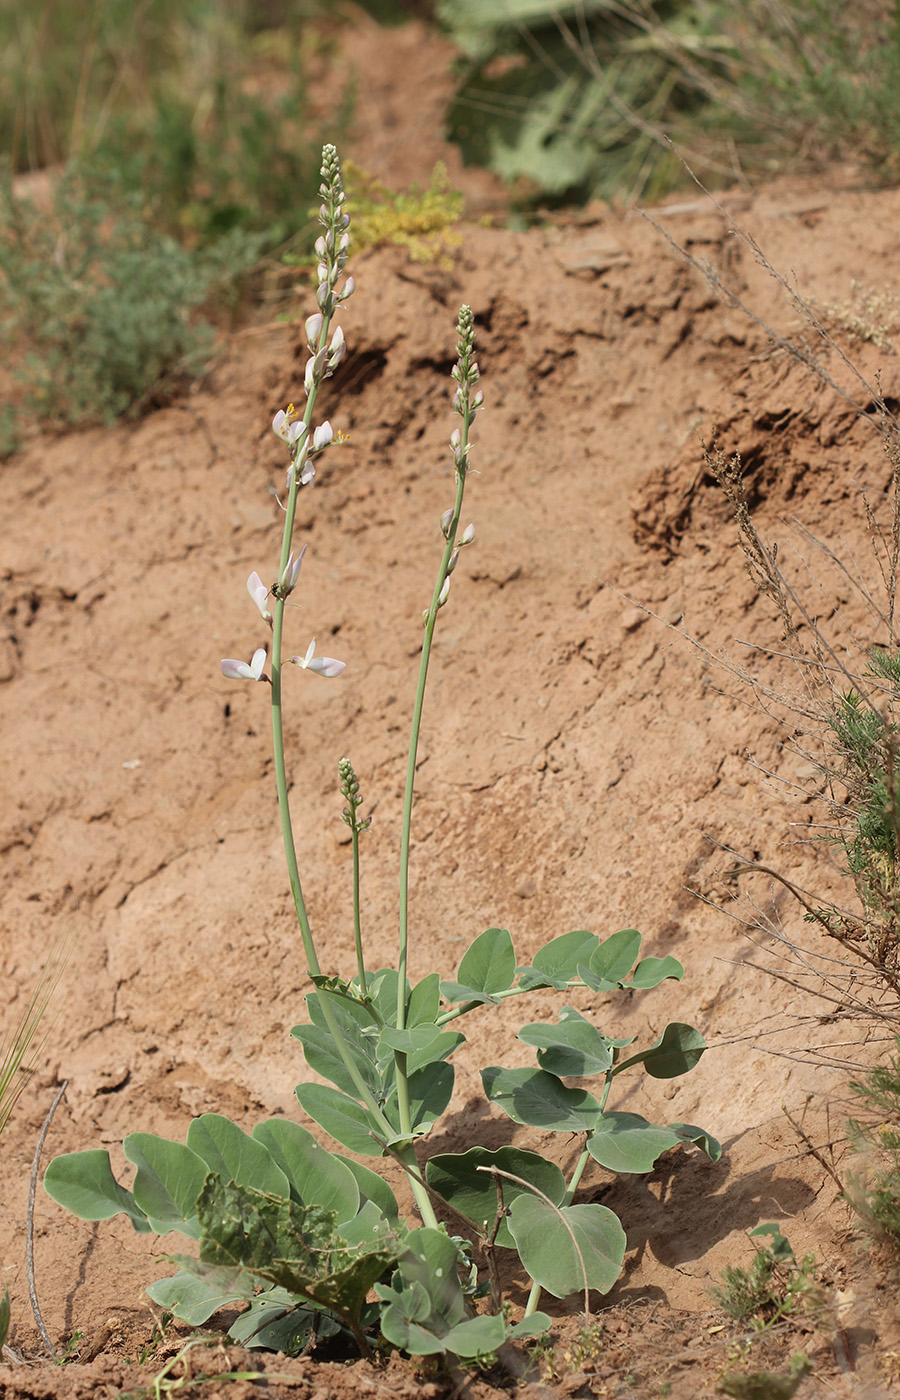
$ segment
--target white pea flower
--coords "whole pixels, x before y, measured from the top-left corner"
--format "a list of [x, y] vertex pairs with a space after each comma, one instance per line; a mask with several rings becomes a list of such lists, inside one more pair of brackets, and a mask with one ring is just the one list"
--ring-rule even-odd
[[296, 418], [293, 405], [289, 405], [287, 411], [281, 409], [275, 416], [272, 423], [273, 431], [285, 442], [292, 446], [307, 432], [306, 424]]
[[459, 538], [457, 542], [458, 547], [462, 547], [473, 542], [475, 538], [475, 528], [473, 523], [470, 523], [465, 529], [463, 533]]
[[330, 421], [327, 420], [314, 430], [313, 441], [313, 451], [319, 451], [323, 449], [333, 441], [334, 433]]
[[320, 311], [308, 317], [305, 323], [305, 328], [308, 344], [311, 351], [315, 352], [317, 344], [324, 322], [324, 318]]
[[252, 572], [247, 581], [247, 588], [250, 595], [257, 607], [264, 621], [271, 626], [272, 618], [267, 608], [268, 594], [269, 590], [256, 572]]
[[445, 579], [438, 598], [438, 608], [443, 607], [447, 601], [450, 589], [450, 579], [449, 574]]
[[346, 667], [346, 663], [329, 657], [315, 657], [315, 637], [309, 644], [305, 657], [296, 656], [289, 658], [291, 662], [303, 669], [312, 671], [326, 677], [335, 677], [342, 673]]
[[342, 291], [335, 296], [335, 300], [346, 300], [352, 295], [355, 289], [355, 279], [351, 276], [347, 278]]
[[256, 681], [267, 680], [263, 673], [266, 656], [266, 648], [260, 648], [255, 651], [249, 664], [236, 659], [223, 659], [220, 663], [220, 668], [223, 676], [232, 679], [244, 679]]
[[283, 595], [294, 590], [298, 581], [304, 554], [308, 546], [304, 545], [295, 560], [292, 551], [289, 555], [288, 560], [279, 578], [279, 587]]

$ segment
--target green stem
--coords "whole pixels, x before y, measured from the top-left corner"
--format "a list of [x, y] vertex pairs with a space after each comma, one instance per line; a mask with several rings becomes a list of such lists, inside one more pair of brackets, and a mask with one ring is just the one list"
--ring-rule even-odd
[[571, 1205], [575, 1194], [579, 1186], [586, 1167], [590, 1159], [590, 1154], [585, 1146], [576, 1165], [563, 1202], [564, 1207]]
[[[405, 1027], [408, 951], [408, 910], [410, 835], [416, 771], [416, 762], [428, 668], [438, 611], [438, 601], [444, 584], [455, 545], [465, 486], [465, 472], [457, 472], [457, 490], [453, 513], [426, 623], [412, 720], [403, 809], [400, 860], [398, 987], [398, 1006], [397, 1025], [400, 1030]], [[463, 450], [465, 446], [465, 431], [463, 437]], [[464, 429], [468, 426], [464, 418]]]
[[354, 809], [351, 830], [353, 866], [353, 900], [355, 944], [360, 994], [363, 1000], [368, 1000], [368, 991], [364, 961], [361, 931], [360, 893], [359, 832]]
[[311, 975], [320, 975], [320, 969], [303, 896], [292, 826], [286, 775], [282, 710], [282, 663], [281, 658], [284, 606], [283, 600], [276, 599], [273, 620], [273, 639], [271, 669], [273, 748], [277, 795], [288, 875], [308, 968]]
[[537, 1309], [540, 1299], [542, 1291], [541, 1285], [536, 1282], [533, 1282], [526, 1304], [523, 1316], [523, 1320], [533, 1314]]

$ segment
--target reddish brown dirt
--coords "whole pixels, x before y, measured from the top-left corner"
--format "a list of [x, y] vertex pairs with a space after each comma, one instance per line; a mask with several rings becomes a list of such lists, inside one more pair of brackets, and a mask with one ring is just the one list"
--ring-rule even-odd
[[[688, 974], [627, 1006], [586, 995], [580, 1009], [626, 1033], [656, 1033], [672, 1018], [697, 1024], [712, 1046], [691, 1076], [668, 1084], [634, 1082], [619, 1106], [705, 1125], [726, 1145], [722, 1163], [677, 1153], [648, 1178], [591, 1177], [587, 1192], [619, 1211], [630, 1240], [623, 1279], [598, 1306], [604, 1333], [596, 1355], [578, 1358], [572, 1308], [558, 1307], [557, 1362], [527, 1394], [710, 1395], [741, 1339], [708, 1297], [724, 1266], [750, 1262], [749, 1228], [778, 1219], [799, 1254], [814, 1252], [832, 1308], [829, 1326], [791, 1328], [754, 1347], [742, 1366], [782, 1368], [803, 1348], [816, 1364], [803, 1397], [893, 1395], [900, 1335], [892, 1292], [860, 1245], [835, 1181], [785, 1119], [784, 1105], [839, 1175], [846, 1173], [847, 1070], [807, 1061], [808, 1052], [865, 1063], [867, 1027], [764, 973], [785, 966], [775, 940], [751, 930], [721, 843], [819, 889], [837, 878], [800, 830], [813, 819], [812, 778], [750, 695], [679, 635], [678, 621], [708, 649], [778, 641], [777, 623], [747, 577], [729, 516], [703, 468], [701, 436], [746, 455], [759, 522], [789, 550], [793, 514], [826, 541], [865, 551], [862, 489], [877, 499], [888, 478], [878, 436], [681, 260], [640, 214], [603, 210], [525, 234], [468, 225], [452, 270], [417, 267], [391, 249], [356, 259], [357, 293], [344, 320], [351, 351], [324, 410], [350, 437], [300, 499], [298, 531], [310, 547], [287, 645], [302, 652], [310, 636], [349, 664], [340, 681], [289, 676], [288, 727], [294, 805], [311, 916], [328, 967], [347, 972], [353, 955], [348, 855], [335, 776], [338, 757], [353, 758], [374, 820], [364, 844], [364, 922], [372, 966], [393, 958], [400, 800], [421, 621], [438, 559], [438, 518], [451, 499], [449, 372], [458, 304], [475, 308], [487, 411], [478, 419], [467, 507], [479, 540], [462, 558], [441, 623], [421, 749], [412, 889], [414, 976], [453, 969], [471, 937], [492, 924], [510, 927], [522, 963], [544, 941], [571, 928], [642, 928], [648, 952], [679, 956]], [[297, 325], [271, 324], [234, 335], [202, 388], [134, 426], [38, 439], [2, 469], [2, 891], [3, 1025], [14, 1022], [54, 935], [74, 938], [61, 1015], [2, 1143], [0, 1242], [14, 1310], [4, 1397], [110, 1396], [149, 1380], [184, 1337], [156, 1344], [144, 1286], [163, 1271], [161, 1241], [135, 1235], [121, 1218], [97, 1227], [74, 1220], [38, 1192], [35, 1252], [40, 1305], [56, 1346], [81, 1333], [65, 1368], [44, 1363], [28, 1306], [23, 1253], [28, 1180], [36, 1136], [59, 1081], [70, 1081], [46, 1153], [105, 1145], [120, 1169], [122, 1136], [140, 1129], [182, 1138], [192, 1115], [215, 1109], [248, 1126], [268, 1114], [300, 1114], [292, 1091], [305, 1069], [289, 1028], [303, 1017], [306, 976], [284, 876], [274, 802], [265, 689], [222, 680], [217, 662], [263, 641], [243, 585], [248, 572], [275, 567], [284, 453], [268, 427], [274, 410], [300, 395], [304, 356]], [[821, 305], [848, 299], [851, 280], [893, 285], [900, 194], [831, 184], [779, 186], [725, 201], [773, 262]], [[480, 1066], [527, 1061], [511, 1037], [518, 1022], [497, 1012], [470, 1026], [451, 1110], [427, 1151], [515, 1140], [570, 1164], [575, 1146], [492, 1118], [480, 1097]], [[658, 212], [677, 242], [720, 269], [745, 302], [790, 340], [802, 332], [795, 308], [711, 204], [698, 196]], [[443, 1394], [446, 1383], [394, 1359], [387, 1369], [250, 1355], [239, 1364], [285, 1374], [267, 1393], [317, 1397]], [[740, 883], [803, 946], [824, 951], [781, 886], [759, 879]], [[379, 164], [370, 131], [353, 154], [393, 182], [429, 173], [409, 158], [409, 127]], [[900, 395], [895, 353], [841, 341], [889, 397]], [[467, 1386], [479, 1398], [516, 1388], [514, 1356]], [[207, 1383], [194, 1394], [249, 1396], [253, 1383]], [[401, 42], [444, 72], [418, 28]], [[539, 994], [527, 1014], [555, 1018], [557, 1004]], [[803, 789], [784, 794], [750, 760]], [[525, 1278], [512, 1276], [509, 1297], [521, 1306]], [[383, 128], [398, 121], [395, 85]]]

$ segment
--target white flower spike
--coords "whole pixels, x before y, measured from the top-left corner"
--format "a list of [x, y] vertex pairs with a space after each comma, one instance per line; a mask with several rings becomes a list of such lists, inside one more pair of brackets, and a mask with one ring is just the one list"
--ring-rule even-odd
[[236, 659], [223, 659], [220, 663], [220, 668], [223, 676], [230, 679], [243, 679], [257, 681], [269, 679], [263, 673], [266, 657], [266, 648], [260, 648], [255, 651], [249, 664]]
[[315, 637], [309, 644], [305, 657], [294, 656], [289, 660], [302, 669], [308, 670], [326, 677], [335, 677], [341, 674], [346, 667], [346, 663], [327, 657], [315, 658]]
[[271, 626], [272, 618], [267, 606], [268, 596], [269, 591], [256, 572], [252, 572], [247, 581], [247, 588], [250, 595], [257, 607], [264, 621]]

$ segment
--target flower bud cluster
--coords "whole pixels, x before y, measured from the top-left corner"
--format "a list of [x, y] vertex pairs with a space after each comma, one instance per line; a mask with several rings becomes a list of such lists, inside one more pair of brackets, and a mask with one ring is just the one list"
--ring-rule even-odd
[[345, 824], [358, 832], [368, 829], [371, 824], [371, 817], [358, 819], [356, 813], [363, 800], [358, 779], [349, 760], [342, 758], [338, 763], [341, 792], [348, 804], [344, 809], [341, 815]]
[[483, 392], [475, 388], [480, 376], [477, 362], [474, 357], [474, 317], [470, 307], [464, 306], [460, 309], [458, 323], [457, 362], [452, 371], [452, 376], [457, 386], [453, 398], [453, 407], [463, 420], [463, 430], [456, 429], [451, 437], [451, 446], [457, 475], [464, 475], [468, 467], [468, 446], [467, 435], [476, 411], [483, 406]]
[[[338, 306], [352, 295], [355, 285], [353, 278], [349, 276], [339, 292], [336, 285], [343, 274], [348, 252], [350, 217], [343, 208], [346, 198], [342, 183], [340, 164], [334, 145], [326, 145], [323, 149], [319, 193], [322, 199], [318, 218], [325, 231], [316, 241], [318, 287], [316, 295], [317, 304], [325, 317], [330, 317]], [[332, 354], [338, 349], [342, 341], [337, 346], [332, 342]]]

